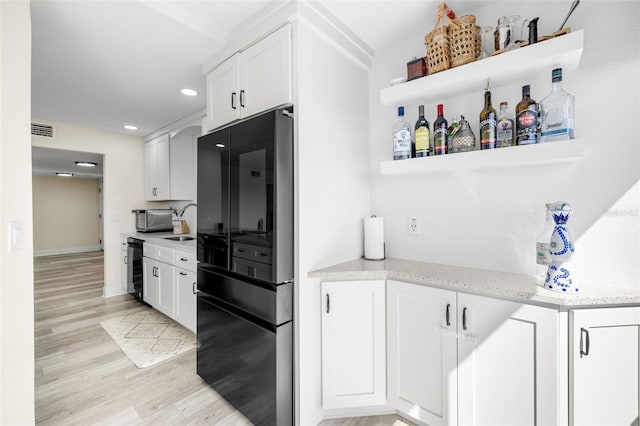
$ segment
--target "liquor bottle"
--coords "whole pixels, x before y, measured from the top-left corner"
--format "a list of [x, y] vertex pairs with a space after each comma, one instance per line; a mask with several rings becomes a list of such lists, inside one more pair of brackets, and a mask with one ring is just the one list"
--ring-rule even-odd
[[417, 121], [415, 125], [415, 157], [427, 157], [431, 153], [429, 124], [424, 115], [424, 105], [419, 105], [419, 116]]
[[442, 155], [448, 153], [448, 137], [447, 130], [448, 124], [446, 120], [443, 115], [443, 105], [438, 103], [437, 108], [437, 117], [434, 122], [434, 126], [433, 128], [434, 132], [433, 145], [434, 155]]
[[540, 102], [542, 122], [540, 142], [550, 142], [554, 141], [574, 139], [574, 97], [562, 89], [562, 68], [557, 68], [552, 71], [552, 91]]
[[411, 158], [411, 132], [409, 123], [404, 120], [404, 107], [400, 106], [398, 109], [398, 120], [393, 126], [392, 130], [393, 138], [393, 159], [396, 160]]
[[491, 95], [489, 81], [487, 81], [484, 96], [484, 107], [480, 113], [480, 135], [481, 149], [492, 149], [496, 147], [497, 128], [496, 111], [492, 106], [491, 101]]
[[500, 112], [498, 117], [497, 128], [497, 139], [496, 146], [500, 148], [501, 147], [507, 147], [515, 145], [514, 132], [514, 125], [515, 125], [513, 116], [508, 111], [508, 102], [500, 102]]
[[539, 109], [537, 103], [530, 96], [530, 86], [525, 84], [522, 88], [523, 99], [516, 105], [516, 139], [517, 145], [536, 144], [540, 133], [538, 115]]
[[548, 265], [551, 264], [550, 242], [555, 226], [550, 209], [551, 204], [545, 204], [546, 217], [543, 231], [536, 237], [536, 259], [537, 267], [536, 276], [539, 283], [544, 283], [546, 276]]

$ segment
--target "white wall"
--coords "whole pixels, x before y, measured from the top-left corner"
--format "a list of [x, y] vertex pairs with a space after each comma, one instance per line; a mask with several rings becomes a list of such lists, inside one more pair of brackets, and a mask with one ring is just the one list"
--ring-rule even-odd
[[[379, 89], [388, 86], [391, 79], [406, 74], [406, 62], [415, 56], [424, 56], [423, 36], [434, 26], [436, 16], [430, 16], [418, 27], [411, 29], [401, 38], [376, 51], [370, 83], [371, 107], [370, 111], [372, 196], [372, 212], [385, 218], [385, 237], [388, 256], [422, 261], [528, 274], [535, 274], [535, 238], [544, 225], [544, 202], [568, 201], [575, 211], [568, 225], [576, 242], [575, 268], [581, 283], [588, 282], [614, 284], [640, 288], [640, 229], [639, 206], [640, 152], [635, 129], [640, 113], [638, 101], [640, 68], [639, 50], [640, 42], [640, 3], [627, 1], [582, 1], [568, 24], [573, 30], [585, 29], [585, 44], [581, 65], [577, 70], [564, 73], [564, 87], [576, 97], [576, 137], [585, 140], [585, 157], [573, 165], [554, 165], [508, 169], [391, 176], [380, 176], [380, 161], [391, 160], [392, 148], [390, 130], [395, 118], [395, 106], [382, 106], [379, 102]], [[472, 12], [477, 16], [479, 25], [495, 25], [498, 15], [540, 16], [539, 35], [547, 34], [557, 29], [571, 2], [565, 1], [532, 2], [530, 1], [460, 3], [479, 8]], [[437, 103], [443, 103], [447, 119], [456, 114], [465, 114], [478, 137], [478, 114], [483, 106], [483, 86], [476, 91], [461, 96], [424, 102], [428, 120], [432, 127]], [[550, 91], [550, 68], [534, 79], [492, 89], [493, 105], [497, 108], [501, 100], [508, 100], [511, 109], [521, 99], [521, 85], [530, 84], [533, 98], [539, 101]], [[420, 216], [423, 232], [420, 237], [407, 236], [406, 223], [408, 215]], [[406, 104], [405, 108], [409, 122], [417, 120], [417, 104]], [[470, 11], [457, 9], [459, 16]], [[631, 190], [619, 204], [615, 203]]]
[[296, 323], [296, 346], [299, 350], [296, 373], [299, 423], [303, 425], [317, 424], [323, 417], [321, 406], [320, 332], [321, 302], [319, 281], [306, 277], [309, 271], [360, 257], [363, 253], [362, 219], [369, 214], [368, 131], [368, 72], [337, 49], [335, 45], [325, 40], [304, 21], [297, 21], [294, 26], [294, 56], [295, 130], [295, 155], [296, 257], [296, 309], [294, 316]]
[[[33, 266], [31, 176], [30, 118], [31, 34], [29, 2], [15, 1], [0, 1], [0, 259], [0, 425], [28, 425], [34, 423], [34, 375]], [[23, 225], [22, 248], [8, 250], [8, 226], [11, 221]]]
[[135, 232], [135, 218], [131, 210], [148, 207], [164, 207], [167, 203], [149, 203], [144, 201], [144, 146], [142, 138], [122, 134], [106, 132], [59, 123], [54, 123], [56, 131], [56, 138], [50, 141], [40, 137], [32, 137], [32, 145], [37, 146], [103, 154], [104, 163], [103, 172], [103, 221], [104, 231], [105, 275], [104, 295], [107, 297], [124, 293], [120, 281], [120, 232]]
[[98, 179], [85, 179], [51, 176], [33, 176], [33, 234], [34, 256], [39, 256], [100, 250], [99, 191], [99, 184]]

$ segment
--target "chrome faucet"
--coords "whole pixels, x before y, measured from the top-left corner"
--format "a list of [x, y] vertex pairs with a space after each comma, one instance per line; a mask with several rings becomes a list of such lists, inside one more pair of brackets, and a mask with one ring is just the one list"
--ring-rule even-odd
[[176, 214], [178, 217], [178, 218], [182, 218], [182, 216], [187, 208], [192, 206], [197, 207], [197, 204], [195, 203], [188, 203], [188, 204], [181, 208]]

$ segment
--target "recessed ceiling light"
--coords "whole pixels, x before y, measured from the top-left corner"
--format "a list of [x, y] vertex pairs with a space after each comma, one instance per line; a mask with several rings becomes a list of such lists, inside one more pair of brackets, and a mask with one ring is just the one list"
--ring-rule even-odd
[[219, 148], [225, 148], [225, 145], [221, 143], [216, 143], [215, 146]]
[[125, 125], [124, 128], [128, 130], [137, 130], [137, 127], [133, 125]]
[[82, 161], [76, 161], [75, 164], [79, 166], [86, 167], [93, 167], [97, 166], [97, 164], [96, 162]]
[[191, 89], [188, 89], [184, 88], [186, 89], [181, 89], [181, 93], [187, 96], [197, 96], [198, 94], [199, 93], [195, 90]]
[[67, 172], [56, 172], [57, 177], [58, 176], [65, 177], [72, 177], [73, 175], [73, 173]]

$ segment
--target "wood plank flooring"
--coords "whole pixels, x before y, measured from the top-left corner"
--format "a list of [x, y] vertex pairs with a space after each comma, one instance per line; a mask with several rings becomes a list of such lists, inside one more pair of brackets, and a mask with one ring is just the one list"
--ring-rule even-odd
[[[140, 369], [126, 356], [100, 325], [102, 321], [145, 310], [150, 308], [127, 295], [102, 299], [104, 261], [102, 252], [85, 253], [39, 257], [34, 259], [35, 353], [35, 416], [37, 425], [246, 425], [251, 424], [202, 380], [195, 372], [196, 352], [192, 350], [152, 367]], [[322, 421], [321, 426], [402, 426], [411, 424], [396, 415]]]

